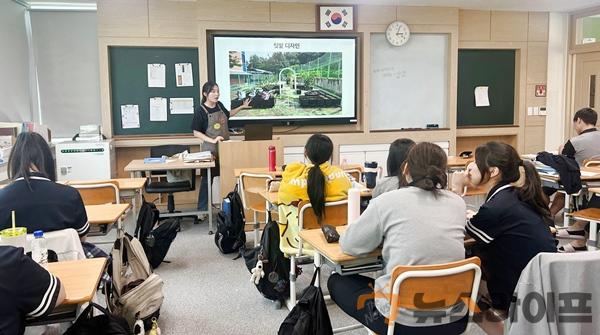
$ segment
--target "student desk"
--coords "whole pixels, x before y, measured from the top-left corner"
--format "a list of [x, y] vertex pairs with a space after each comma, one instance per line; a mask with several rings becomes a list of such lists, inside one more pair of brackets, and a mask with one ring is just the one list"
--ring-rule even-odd
[[[560, 182], [560, 178], [558, 174], [550, 174], [542, 172], [538, 170], [541, 180], [546, 183], [551, 185], [558, 190], [565, 193], [565, 202], [563, 222], [563, 227], [565, 228], [569, 226], [571, 214], [571, 209], [570, 205], [571, 201], [571, 196], [575, 197], [581, 195], [579, 194], [570, 195], [563, 191]], [[591, 187], [600, 185], [600, 169], [596, 168], [586, 167], [582, 167], [581, 170], [582, 191], [579, 192], [586, 192], [586, 188], [587, 189]]]
[[123, 169], [127, 172], [130, 172], [131, 178], [140, 177], [142, 172], [160, 171], [169, 170], [188, 170], [207, 169], [208, 190], [208, 209], [205, 211], [199, 211], [197, 210], [184, 212], [170, 213], [161, 213], [160, 217], [174, 217], [179, 216], [207, 214], [209, 223], [209, 234], [213, 234], [212, 205], [212, 187], [211, 168], [215, 167], [215, 161], [195, 162], [185, 162], [181, 160], [168, 160], [164, 163], [144, 163], [144, 159], [139, 159], [137, 160], [133, 160]]
[[139, 206], [141, 203], [141, 198], [144, 186], [145, 186], [147, 178], [119, 178], [103, 180], [68, 180], [63, 183], [69, 185], [75, 185], [98, 184], [109, 182], [116, 182], [118, 187], [120, 196], [127, 198], [131, 198], [132, 202], [133, 212], [137, 214], [139, 210]]
[[85, 207], [89, 223], [97, 225], [104, 224], [112, 224], [118, 221], [121, 216], [127, 211], [130, 206], [127, 202], [123, 204], [113, 204], [91, 205], [86, 205]]
[[50, 263], [46, 264], [46, 269], [60, 280], [65, 289], [65, 300], [50, 313], [47, 317], [39, 319], [26, 319], [26, 326], [36, 326], [64, 322], [75, 320], [78, 305], [92, 301], [96, 292], [98, 284], [104, 270], [108, 258], [94, 258], [88, 259]]
[[452, 172], [458, 170], [464, 169], [468, 163], [474, 161], [474, 158], [465, 158], [458, 156], [448, 156], [447, 163], [447, 167], [450, 172]]

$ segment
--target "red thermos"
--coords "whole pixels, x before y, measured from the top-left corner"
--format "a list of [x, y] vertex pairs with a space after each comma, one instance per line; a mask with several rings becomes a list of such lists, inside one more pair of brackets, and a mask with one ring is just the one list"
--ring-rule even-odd
[[269, 146], [268, 150], [269, 170], [270, 171], [275, 171], [276, 169], [276, 151], [275, 146]]

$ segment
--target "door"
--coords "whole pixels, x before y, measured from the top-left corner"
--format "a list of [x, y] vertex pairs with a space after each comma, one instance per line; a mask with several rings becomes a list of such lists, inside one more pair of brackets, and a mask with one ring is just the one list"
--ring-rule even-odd
[[600, 112], [600, 52], [594, 52], [590, 53], [578, 54], [576, 57], [575, 64], [576, 68], [574, 82], [575, 91], [574, 94], [574, 108], [571, 117], [568, 119], [569, 129], [568, 133], [573, 136], [574, 132], [571, 126], [571, 121], [574, 113], [581, 108], [588, 107], [592, 108], [598, 112]]

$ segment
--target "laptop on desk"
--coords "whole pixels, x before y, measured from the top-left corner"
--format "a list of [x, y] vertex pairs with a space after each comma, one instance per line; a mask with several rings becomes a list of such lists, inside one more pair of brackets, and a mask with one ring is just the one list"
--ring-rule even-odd
[[271, 124], [246, 124], [244, 127], [244, 131], [245, 141], [269, 140], [272, 140], [273, 128]]

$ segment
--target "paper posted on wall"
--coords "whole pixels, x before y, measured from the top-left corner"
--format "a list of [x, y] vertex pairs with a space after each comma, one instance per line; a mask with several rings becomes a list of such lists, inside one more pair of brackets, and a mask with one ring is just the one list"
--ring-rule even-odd
[[147, 64], [148, 87], [157, 87], [162, 88], [166, 87], [166, 82], [165, 78], [166, 76], [165, 72], [166, 68], [165, 64]]
[[193, 80], [192, 63], [175, 63], [176, 77], [176, 87], [188, 87], [193, 86]]
[[173, 114], [193, 114], [194, 112], [194, 102], [193, 98], [171, 98], [170, 101], [170, 113]]
[[138, 105], [121, 105], [121, 114], [122, 128], [125, 129], [140, 128], [139, 109]]
[[157, 97], [153, 97], [155, 98], [150, 98], [150, 121], [167, 121], [167, 98]]
[[488, 91], [488, 86], [477, 86], [474, 91], [475, 97], [475, 106], [477, 107], [481, 107], [490, 106]]

